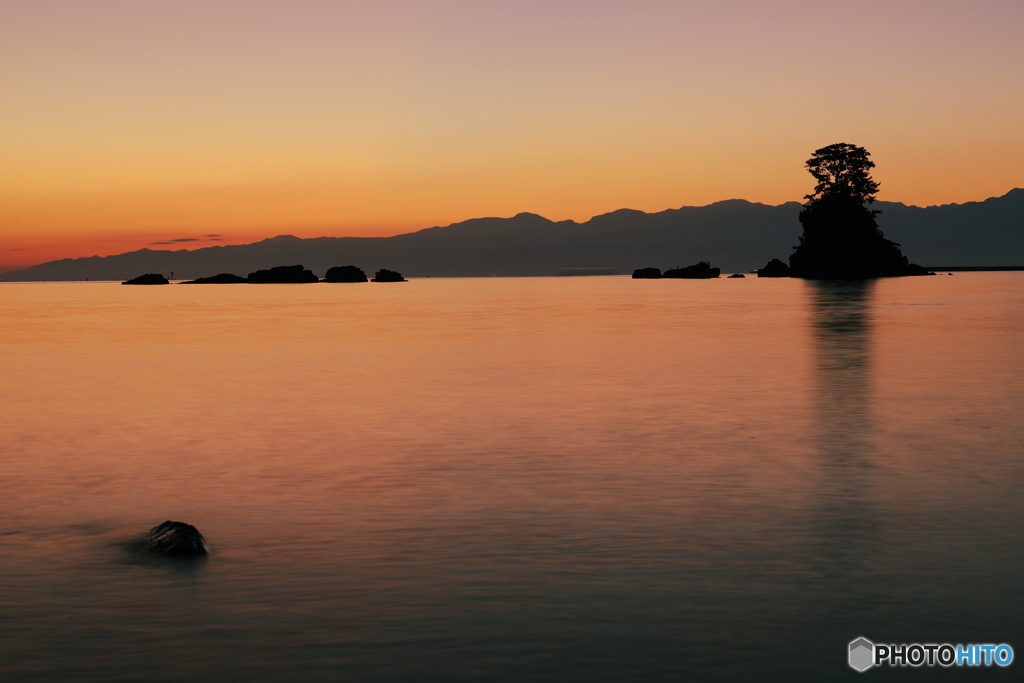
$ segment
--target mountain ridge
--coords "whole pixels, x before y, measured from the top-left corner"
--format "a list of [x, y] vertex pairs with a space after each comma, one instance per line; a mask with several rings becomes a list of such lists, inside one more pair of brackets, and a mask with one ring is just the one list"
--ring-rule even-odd
[[[600, 214], [582, 223], [571, 220], [555, 221], [527, 211], [511, 217], [481, 217], [388, 237], [331, 237], [301, 238], [285, 234], [242, 245], [219, 245], [190, 250], [154, 250], [146, 248], [114, 255], [61, 259], [2, 274], [0, 279], [11, 281], [73, 280], [123, 280], [145, 272], [175, 273], [177, 278], [192, 279], [222, 272], [246, 273], [283, 264], [302, 264], [321, 275], [331, 266], [353, 264], [370, 271], [389, 267], [409, 276], [553, 275], [561, 268], [613, 268], [625, 274], [635, 268], [708, 261], [728, 272], [752, 271], [773, 258], [787, 259], [800, 236], [799, 201], [771, 205], [730, 198], [700, 207], [687, 206], [650, 213], [626, 208]], [[880, 209], [879, 225], [888, 238], [903, 245], [904, 251], [915, 263], [980, 266], [1024, 263], [1024, 189], [1016, 188], [1003, 195], [973, 202], [922, 207], [878, 200], [871, 207]]]

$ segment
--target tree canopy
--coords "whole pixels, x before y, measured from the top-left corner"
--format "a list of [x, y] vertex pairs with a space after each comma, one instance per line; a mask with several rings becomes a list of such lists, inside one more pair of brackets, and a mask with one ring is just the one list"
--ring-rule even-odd
[[866, 149], [846, 143], [837, 143], [816, 150], [811, 158], [806, 163], [807, 169], [817, 181], [813, 193], [804, 197], [813, 201], [829, 196], [841, 195], [860, 202], [873, 202], [880, 185], [871, 178], [870, 171], [875, 165]]

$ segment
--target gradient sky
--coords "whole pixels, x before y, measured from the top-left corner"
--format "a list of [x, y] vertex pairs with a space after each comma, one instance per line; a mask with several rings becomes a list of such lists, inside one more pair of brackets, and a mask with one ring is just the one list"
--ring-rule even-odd
[[374, 3], [337, 0], [0, 0], [0, 271], [58, 258], [117, 253], [143, 247], [174, 248], [248, 242], [283, 233], [301, 236], [389, 235], [485, 215], [508, 216], [523, 211], [579, 220], [623, 207], [654, 211], [738, 197], [774, 204], [802, 198], [814, 185], [802, 165], [814, 149], [839, 141], [863, 145], [872, 153], [883, 199], [921, 205], [980, 200], [1024, 185], [1024, 7], [1022, 0], [720, 0], [712, 2], [649, 0], [380, 0]]

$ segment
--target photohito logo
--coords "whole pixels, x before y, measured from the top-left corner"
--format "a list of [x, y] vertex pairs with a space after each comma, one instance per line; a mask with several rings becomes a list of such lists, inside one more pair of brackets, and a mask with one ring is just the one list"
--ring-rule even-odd
[[993, 666], [1006, 667], [1012, 663], [1014, 656], [1013, 648], [1006, 644], [971, 644], [967, 645], [935, 644], [875, 644], [862, 636], [848, 643], [848, 662], [851, 667], [859, 672], [863, 672], [874, 666], [881, 666], [884, 662], [890, 666], [908, 666], [917, 667], [922, 665], [947, 667], [954, 666]]

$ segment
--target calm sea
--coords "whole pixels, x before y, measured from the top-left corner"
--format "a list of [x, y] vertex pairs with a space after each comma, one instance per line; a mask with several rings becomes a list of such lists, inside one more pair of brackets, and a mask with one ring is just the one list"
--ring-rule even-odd
[[[864, 283], [815, 283], [793, 280], [634, 281], [624, 277], [423, 279], [401, 284], [238, 285], [124, 287], [114, 283], [0, 284], [0, 681], [227, 681], [862, 681], [846, 664], [847, 642], [862, 635], [876, 642], [1009, 643], [1024, 658], [1024, 273], [959, 273]], [[167, 519], [193, 523], [209, 538], [213, 554], [199, 563], [149, 561], [128, 547], [141, 533]], [[862, 675], [879, 680], [1011, 680], [1020, 674], [1023, 660], [1004, 670], [875, 669]]]

